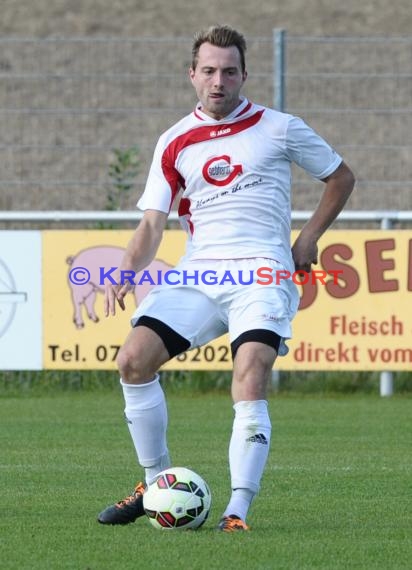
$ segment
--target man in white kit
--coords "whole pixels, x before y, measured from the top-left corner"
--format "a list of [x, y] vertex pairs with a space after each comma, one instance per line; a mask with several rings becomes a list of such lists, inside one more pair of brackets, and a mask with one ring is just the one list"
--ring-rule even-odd
[[[242, 35], [228, 26], [215, 26], [197, 34], [194, 39], [190, 77], [199, 101], [195, 109], [161, 136], [156, 147], [145, 190], [137, 205], [145, 212], [126, 250], [120, 271], [131, 270], [136, 272], [146, 267], [156, 255], [174, 198], [180, 193], [179, 217], [188, 235], [187, 252], [176, 269], [189, 275], [207, 270], [255, 275], [258, 268], [264, 265], [274, 271], [310, 271], [312, 264], [317, 262], [317, 241], [342, 210], [354, 186], [354, 176], [338, 154], [301, 119], [250, 102], [239, 93], [247, 77], [245, 65], [246, 44]], [[166, 362], [183, 351], [206, 343], [224, 333], [229, 332], [233, 361], [232, 395], [235, 413], [229, 451], [232, 494], [218, 526], [224, 532], [247, 531], [246, 517], [251, 503], [258, 490], [268, 455], [271, 433], [266, 391], [276, 357], [287, 353], [285, 340], [291, 337], [291, 322], [298, 308], [299, 298], [296, 286], [289, 278], [262, 287], [255, 278], [252, 284], [209, 285], [203, 280], [188, 279], [175, 285], [155, 287], [137, 309], [132, 319], [133, 327], [118, 356], [118, 364], [125, 401], [125, 413], [139, 462], [145, 471], [145, 484], [152, 482], [157, 473], [171, 465], [167, 444], [167, 408], [157, 371]], [[290, 173], [292, 161], [325, 184], [318, 206], [291, 248], [290, 241], [291, 220]], [[105, 509], [97, 518], [101, 524], [128, 524], [144, 514], [143, 503], [144, 483], [139, 483], [129, 497]], [[105, 315], [115, 315], [117, 303], [124, 311], [124, 298], [131, 284], [106, 284]]]

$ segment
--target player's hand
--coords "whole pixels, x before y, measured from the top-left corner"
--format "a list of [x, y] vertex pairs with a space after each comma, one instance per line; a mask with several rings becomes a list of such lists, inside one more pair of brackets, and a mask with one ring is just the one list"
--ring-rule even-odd
[[300, 270], [305, 272], [310, 273], [312, 264], [318, 264], [318, 248], [316, 240], [305, 238], [301, 233], [296, 240], [292, 248], [292, 255], [295, 265], [295, 270], [298, 271]]
[[126, 295], [133, 286], [128, 282], [126, 283], [122, 285], [120, 284], [114, 285], [110, 283], [105, 285], [104, 311], [106, 318], [110, 315], [114, 316], [116, 313], [116, 305], [118, 304], [123, 311], [126, 309], [124, 299]]

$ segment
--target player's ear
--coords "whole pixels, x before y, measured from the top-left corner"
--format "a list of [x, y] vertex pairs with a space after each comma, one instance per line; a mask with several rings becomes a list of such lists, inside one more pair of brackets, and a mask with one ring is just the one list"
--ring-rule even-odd
[[243, 83], [246, 81], [248, 74], [246, 70], [245, 70], [242, 75], [243, 79]]
[[189, 76], [193, 84], [194, 74], [195, 76], [195, 71], [191, 66], [189, 69]]

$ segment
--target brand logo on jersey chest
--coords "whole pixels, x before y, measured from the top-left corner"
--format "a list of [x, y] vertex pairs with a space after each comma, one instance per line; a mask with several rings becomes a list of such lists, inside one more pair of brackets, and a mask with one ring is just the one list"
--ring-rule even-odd
[[227, 155], [223, 155], [221, 156], [215, 157], [206, 162], [202, 170], [203, 178], [210, 184], [217, 186], [225, 186], [231, 183], [238, 176], [244, 171], [241, 164], [233, 165], [231, 163], [231, 158]]
[[215, 131], [217, 130], [214, 130], [210, 131], [210, 137], [213, 138], [225, 135], [231, 133], [232, 129], [229, 127], [222, 129]]

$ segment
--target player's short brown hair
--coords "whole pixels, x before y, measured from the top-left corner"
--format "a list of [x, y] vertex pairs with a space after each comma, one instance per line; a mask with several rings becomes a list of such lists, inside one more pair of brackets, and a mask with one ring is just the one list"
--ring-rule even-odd
[[192, 49], [192, 69], [195, 70], [198, 60], [199, 47], [204, 43], [209, 43], [218, 47], [229, 47], [234, 46], [238, 49], [240, 56], [242, 74], [245, 72], [245, 53], [247, 48], [245, 39], [243, 35], [229, 26], [225, 25], [218, 25], [216, 26], [212, 26], [205, 30], [201, 30], [195, 34]]

